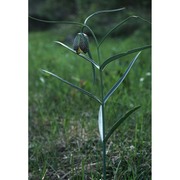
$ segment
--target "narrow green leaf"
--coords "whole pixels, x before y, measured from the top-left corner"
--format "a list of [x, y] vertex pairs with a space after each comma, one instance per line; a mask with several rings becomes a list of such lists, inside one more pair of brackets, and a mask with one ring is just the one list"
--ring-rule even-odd
[[124, 7], [122, 8], [115, 9], [109, 10], [104, 10], [98, 11], [90, 15], [85, 19], [84, 24], [86, 24], [89, 19], [94, 16], [99, 14], [106, 13], [110, 13], [120, 11], [126, 9]]
[[129, 111], [115, 123], [109, 131], [107, 135], [105, 136], [104, 141], [104, 142], [108, 142], [107, 141], [109, 138], [113, 133], [120, 125], [121, 124], [134, 112], [141, 107], [139, 106], [138, 106], [134, 108]]
[[79, 26], [82, 26], [80, 27], [85, 26], [81, 23], [72, 21], [57, 21], [51, 20], [53, 21], [40, 19], [30, 16], [29, 17], [29, 18], [37, 21], [47, 23], [60, 24], [71, 24]]
[[81, 54], [77, 54], [75, 50], [61, 42], [57, 41], [54, 42], [58, 44], [59, 44], [66, 48], [77, 55], [78, 55], [84, 59], [91, 63], [98, 69], [101, 68], [99, 66], [95, 61], [88, 57], [83, 54], [79, 53]]
[[104, 98], [104, 102], [105, 104], [108, 99], [114, 92], [119, 86], [123, 81], [129, 72], [131, 68], [137, 59], [141, 52], [139, 52], [131, 62], [128, 67], [124, 74], [123, 75], [117, 82], [116, 84], [115, 82], [115, 84], [110, 90]]
[[125, 23], [133, 18], [137, 18], [146, 22], [150, 23], [150, 22], [138, 16], [131, 16], [127, 18], [126, 19], [119, 23], [107, 32], [102, 39], [99, 44], [99, 47], [107, 37], [116, 29]]
[[111, 57], [104, 61], [104, 62], [100, 67], [101, 70], [105, 70], [104, 69], [109, 63], [118, 59], [121, 57], [126, 56], [133, 53], [138, 52], [142, 50], [144, 50], [152, 47], [150, 46], [152, 45], [147, 45], [142, 47], [141, 47], [130, 50], [126, 52], [121, 53]]
[[78, 90], [84, 94], [92, 98], [101, 104], [101, 103], [100, 99], [96, 97], [96, 96], [89, 92], [71, 83], [58, 76], [57, 75], [50, 72], [46, 70], [41, 69], [43, 70], [42, 71], [53, 76], [54, 77], [55, 77], [60, 80], [66, 84], [67, 84], [74, 88]]
[[98, 124], [100, 136], [102, 141], [103, 141], [103, 119], [102, 115], [103, 117], [102, 112], [102, 105], [100, 105], [99, 109], [98, 120]]
[[74, 53], [77, 54], [75, 50], [61, 42], [57, 41], [53, 41], [56, 43], [61, 45]]

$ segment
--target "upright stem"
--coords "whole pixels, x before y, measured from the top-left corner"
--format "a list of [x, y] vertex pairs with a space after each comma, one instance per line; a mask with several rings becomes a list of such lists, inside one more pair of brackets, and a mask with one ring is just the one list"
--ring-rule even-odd
[[[102, 142], [103, 144], [102, 143], [103, 147], [102, 145], [103, 150], [103, 176], [104, 180], [106, 180], [106, 142], [105, 141]], [[104, 102], [102, 105], [102, 115], [103, 129], [103, 141], [105, 137], [105, 126], [104, 111]]]
[[[103, 83], [102, 70], [100, 70], [100, 80], [101, 92], [101, 96], [102, 100], [101, 98], [102, 104], [102, 117], [103, 133], [103, 141], [105, 138], [105, 123], [104, 108], [105, 110], [104, 106], [105, 108], [104, 98], [103, 87]], [[103, 162], [103, 179], [106, 180], [106, 141], [104, 141], [102, 142], [102, 146], [103, 156], [102, 154]]]
[[[103, 78], [103, 74], [102, 69], [99, 69], [100, 77], [100, 88], [102, 107], [102, 117], [103, 133], [103, 140], [105, 139], [105, 117], [104, 112], [105, 108], [104, 97], [104, 93]], [[106, 141], [103, 141], [102, 143], [102, 148], [103, 156], [102, 154], [103, 162], [103, 179], [106, 180]], [[100, 46], [98, 44], [97, 49], [98, 57], [99, 65], [101, 64], [100, 49], [99, 50]]]

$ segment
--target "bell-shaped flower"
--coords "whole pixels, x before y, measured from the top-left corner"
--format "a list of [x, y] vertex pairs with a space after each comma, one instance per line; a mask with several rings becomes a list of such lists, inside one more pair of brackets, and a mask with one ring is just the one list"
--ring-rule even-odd
[[87, 53], [89, 50], [89, 41], [88, 36], [84, 33], [78, 33], [75, 38], [74, 41], [73, 45], [73, 49], [75, 50], [77, 54], [79, 54], [83, 52], [83, 53]]

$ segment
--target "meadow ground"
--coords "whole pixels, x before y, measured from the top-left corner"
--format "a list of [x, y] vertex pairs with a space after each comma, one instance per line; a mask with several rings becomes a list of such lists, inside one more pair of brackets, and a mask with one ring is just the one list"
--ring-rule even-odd
[[[68, 35], [75, 30], [69, 29], [68, 33], [65, 28], [60, 31], [52, 30], [41, 32], [33, 32], [29, 33], [29, 179], [101, 179], [102, 167], [102, 148], [98, 128], [98, 104], [92, 99], [71, 88], [65, 84], [54, 78], [43, 73], [41, 69], [48, 70], [81, 87], [99, 96], [98, 81], [96, 85], [92, 85], [92, 73], [90, 64], [61, 46], [54, 43], [53, 41], [58, 40], [63, 42], [72, 46], [73, 39], [76, 34]], [[115, 132], [108, 141], [107, 146], [107, 179], [139, 180], [151, 179], [151, 50], [143, 50], [127, 77], [106, 104], [106, 132], [112, 126], [117, 119], [130, 109], [139, 105], [142, 106], [126, 120]], [[145, 45], [150, 44], [150, 37], [142, 34], [146, 32], [136, 31], [130, 37], [108, 38], [101, 47], [101, 53], [102, 61], [115, 54]], [[136, 53], [115, 61], [104, 70], [104, 91], [107, 92], [123, 73]], [[95, 46], [94, 42], [90, 39], [90, 46], [94, 59], [97, 58]]]

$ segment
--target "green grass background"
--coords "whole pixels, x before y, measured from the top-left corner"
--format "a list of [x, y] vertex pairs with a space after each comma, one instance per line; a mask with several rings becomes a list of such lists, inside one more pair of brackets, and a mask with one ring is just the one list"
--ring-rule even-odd
[[[55, 40], [59, 40], [72, 47], [73, 39], [79, 28], [67, 25], [52, 30], [41, 32], [33, 32], [29, 33], [29, 179], [101, 179], [102, 163], [101, 145], [98, 128], [98, 104], [93, 100], [68, 86], [56, 79], [43, 73], [41, 69], [48, 70], [73, 83], [99, 96], [98, 79], [96, 85], [92, 85], [92, 79], [91, 64], [77, 56], [61, 46], [54, 43]], [[106, 105], [106, 133], [118, 118], [130, 109], [140, 104], [141, 108], [133, 114], [119, 127], [108, 141], [107, 146], [107, 179], [151, 179], [151, 50], [144, 50], [139, 57], [127, 77], [121, 85], [110, 98]], [[146, 28], [140, 28], [127, 37], [120, 37], [108, 38], [101, 47], [101, 60], [102, 62], [112, 55], [145, 45], [150, 44], [150, 31]], [[106, 93], [120, 77], [126, 69], [136, 53], [110, 63], [104, 71], [104, 89]], [[90, 47], [93, 57], [97, 61], [97, 57], [95, 43], [90, 36]]]

